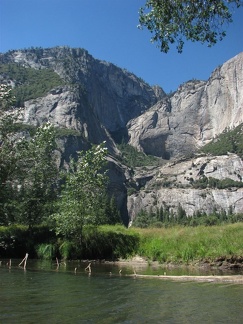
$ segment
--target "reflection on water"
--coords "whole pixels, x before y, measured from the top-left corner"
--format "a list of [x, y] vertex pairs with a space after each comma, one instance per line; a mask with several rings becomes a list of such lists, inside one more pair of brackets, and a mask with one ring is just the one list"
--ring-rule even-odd
[[[87, 264], [75, 262], [68, 262], [66, 266], [62, 265], [57, 269], [54, 263], [29, 260], [26, 271], [17, 267], [18, 261], [12, 261], [12, 268], [8, 269], [4, 264], [0, 268], [0, 323], [122, 323], [243, 323], [243, 285], [226, 284], [164, 281], [157, 279], [141, 279], [125, 276], [133, 272], [133, 266], [123, 267], [121, 275], [119, 275], [120, 267], [110, 264], [92, 264], [92, 273], [85, 272], [84, 269]], [[136, 272], [146, 272], [163, 271], [163, 269], [157, 270], [148, 267], [144, 270], [136, 266]], [[78, 268], [75, 274], [74, 268]]]

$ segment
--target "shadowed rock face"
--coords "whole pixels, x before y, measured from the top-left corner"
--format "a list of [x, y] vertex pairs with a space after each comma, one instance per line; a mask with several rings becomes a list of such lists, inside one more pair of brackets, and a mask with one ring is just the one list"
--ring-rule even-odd
[[226, 128], [232, 128], [243, 122], [243, 53], [240, 54], [228, 61], [223, 65], [215, 70], [208, 81], [190, 81], [180, 86], [171, 98], [165, 97], [143, 114], [132, 120], [127, 125], [130, 138], [129, 143], [145, 153], [162, 157], [166, 159], [190, 154], [200, 147], [206, 144]]
[[[61, 167], [68, 164], [70, 156], [81, 150], [86, 150], [92, 143], [96, 144], [105, 141], [112, 156], [117, 157], [120, 153], [115, 144], [124, 139], [140, 151], [168, 160], [190, 155], [228, 127], [232, 128], [243, 122], [243, 52], [236, 56], [214, 71], [208, 81], [191, 80], [180, 86], [172, 96], [167, 96], [159, 86], [152, 87], [133, 74], [110, 63], [94, 59], [85, 49], [74, 49], [66, 47], [13, 51], [0, 55], [0, 60], [2, 64], [14, 62], [26, 67], [37, 69], [52, 69], [63, 79], [65, 84], [49, 91], [45, 96], [24, 102], [22, 121], [28, 124], [39, 125], [48, 120], [58, 127], [76, 131], [80, 136], [66, 136], [59, 140], [59, 158]], [[192, 178], [191, 174], [187, 174], [192, 160], [186, 164], [174, 163], [175, 167], [168, 165], [154, 171], [143, 169], [143, 174], [137, 173], [132, 177], [127, 168], [112, 158], [109, 162], [109, 173], [111, 181], [110, 191], [115, 194], [126, 223], [142, 208], [147, 209], [155, 205], [154, 196], [159, 204], [163, 203], [175, 209], [179, 202], [190, 216], [197, 210], [208, 212], [219, 206], [226, 209], [231, 206], [235, 212], [242, 212], [242, 189], [234, 190], [218, 190], [208, 189], [204, 191], [192, 188], [186, 178]], [[212, 176], [221, 179], [229, 177], [230, 168], [236, 168], [234, 156], [229, 156], [223, 160], [197, 162], [207, 164], [203, 172], [211, 169]], [[132, 178], [147, 188], [127, 198], [126, 185]], [[153, 185], [165, 179], [157, 177], [166, 173], [166, 179], [185, 186], [187, 188], [173, 187], [169, 189]], [[15, 82], [5, 74], [0, 76], [0, 80]], [[242, 170], [238, 175], [243, 179]], [[184, 170], [184, 174], [180, 176], [180, 170]], [[191, 171], [193, 178], [198, 177]]]

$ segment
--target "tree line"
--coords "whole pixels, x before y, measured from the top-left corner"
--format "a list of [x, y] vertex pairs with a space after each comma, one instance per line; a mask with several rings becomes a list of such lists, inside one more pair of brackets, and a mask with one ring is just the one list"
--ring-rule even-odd
[[212, 213], [208, 215], [204, 212], [196, 211], [193, 216], [189, 216], [180, 204], [179, 204], [176, 210], [169, 209], [169, 206], [163, 205], [165, 206], [156, 207], [156, 209], [151, 208], [148, 210], [143, 209], [139, 211], [134, 220], [132, 224], [134, 227], [145, 228], [158, 228], [176, 226], [180, 225], [183, 226], [197, 226], [202, 225], [207, 226], [211, 226], [223, 224], [227, 224], [241, 222], [243, 221], [243, 214], [234, 214], [231, 207], [227, 212], [224, 210], [218, 210], [214, 209]]

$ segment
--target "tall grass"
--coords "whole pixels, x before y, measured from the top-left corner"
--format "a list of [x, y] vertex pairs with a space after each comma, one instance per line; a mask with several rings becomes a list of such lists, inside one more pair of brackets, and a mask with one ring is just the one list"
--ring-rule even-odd
[[31, 236], [26, 227], [22, 226], [0, 227], [0, 257], [21, 257], [28, 251], [31, 258], [38, 256], [38, 257], [47, 259], [57, 257], [68, 259], [84, 258], [87, 259], [109, 259], [128, 258], [136, 254], [153, 261], [180, 263], [188, 263], [199, 260], [214, 260], [219, 257], [243, 256], [243, 222], [233, 224], [214, 226], [202, 226], [194, 227], [178, 226], [166, 228], [145, 228], [147, 229], [131, 228], [128, 229], [121, 225], [87, 226], [83, 233], [82, 244], [53, 237], [47, 228], [39, 227], [32, 229]]
[[50, 260], [54, 258], [56, 254], [56, 250], [55, 245], [51, 244], [47, 244], [43, 243], [43, 244], [38, 245], [36, 249], [37, 254], [38, 258], [48, 260]]
[[155, 229], [135, 229], [140, 235], [140, 243], [138, 251], [139, 255], [149, 258], [150, 260], [162, 262], [181, 262], [186, 263], [197, 260], [207, 259], [212, 260], [221, 256], [230, 257], [234, 255], [239, 256], [243, 256], [243, 223], [208, 227], [202, 226], [193, 228], [189, 227], [178, 227]]

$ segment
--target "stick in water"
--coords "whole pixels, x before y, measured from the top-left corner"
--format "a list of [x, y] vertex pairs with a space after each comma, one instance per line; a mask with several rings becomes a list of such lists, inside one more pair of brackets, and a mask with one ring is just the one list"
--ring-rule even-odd
[[24, 258], [20, 263], [19, 265], [20, 267], [23, 262], [24, 262], [24, 269], [26, 269], [26, 265], [28, 257], [28, 253], [27, 252]]
[[57, 268], [60, 266], [57, 256], [56, 259]]
[[89, 264], [85, 269], [87, 272], [88, 270], [90, 274], [91, 272], [91, 263], [89, 263]]

